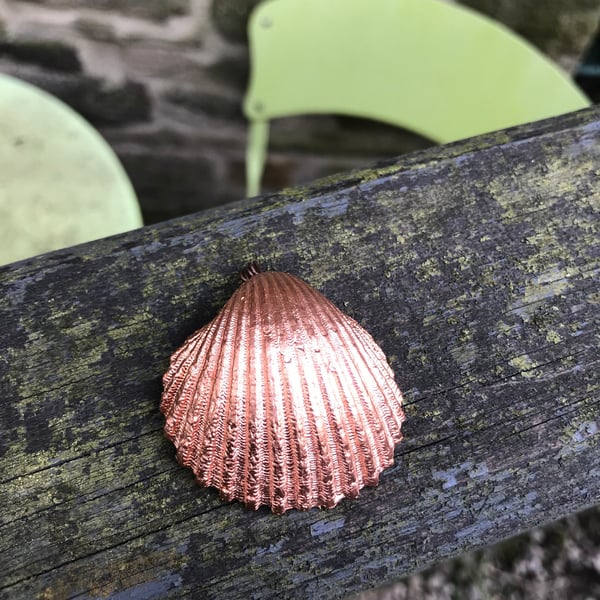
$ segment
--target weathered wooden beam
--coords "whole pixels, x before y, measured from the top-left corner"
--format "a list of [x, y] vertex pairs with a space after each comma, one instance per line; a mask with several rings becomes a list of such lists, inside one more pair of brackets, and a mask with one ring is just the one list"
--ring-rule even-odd
[[[333, 598], [385, 583], [444, 558], [600, 502], [598, 212], [600, 193], [600, 110], [596, 109], [407, 156], [383, 166], [268, 197], [235, 204], [0, 268], [0, 596], [7, 598], [123, 597], [119, 592], [146, 598]], [[406, 440], [396, 449], [396, 465], [383, 474], [380, 485], [330, 511], [289, 512], [282, 516], [221, 502], [216, 492], [195, 486], [191, 472], [176, 465], [173, 448], [162, 436], [163, 420], [158, 410], [162, 375], [171, 353], [190, 332], [210, 319], [237, 285], [237, 271], [253, 257], [271, 268], [293, 272], [314, 285], [371, 331], [387, 353], [407, 400]]]

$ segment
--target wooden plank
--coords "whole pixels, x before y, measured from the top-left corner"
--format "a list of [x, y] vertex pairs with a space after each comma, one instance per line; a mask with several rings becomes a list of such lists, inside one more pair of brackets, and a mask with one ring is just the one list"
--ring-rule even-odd
[[[196, 597], [217, 598], [334, 598], [395, 580], [407, 572], [594, 504], [600, 500], [598, 304], [598, 210], [600, 194], [600, 109], [595, 109], [411, 155], [382, 166], [252, 201], [246, 201], [0, 268], [0, 598]], [[211, 318], [238, 284], [237, 271], [253, 257], [271, 268], [293, 272], [314, 285], [371, 331], [387, 353], [407, 400], [406, 440], [396, 449], [396, 465], [383, 474], [380, 485], [329, 511], [289, 512], [282, 516], [221, 502], [216, 492], [196, 487], [190, 472], [175, 464], [173, 447], [163, 439], [159, 403], [162, 376], [171, 352], [196, 328]]]

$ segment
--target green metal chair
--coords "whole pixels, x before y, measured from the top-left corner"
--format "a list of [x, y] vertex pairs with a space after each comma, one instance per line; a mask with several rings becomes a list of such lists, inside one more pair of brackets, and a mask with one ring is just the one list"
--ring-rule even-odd
[[251, 78], [243, 109], [250, 123], [247, 150], [247, 192], [249, 196], [258, 194], [268, 145], [269, 120], [294, 114], [327, 113], [351, 115], [383, 121], [412, 130], [439, 143], [443, 143], [588, 107], [589, 102], [565, 74], [531, 45], [498, 23], [469, 9], [437, 0], [268, 0], [254, 8], [248, 25], [251, 60]]
[[53, 250], [133, 229], [142, 225], [142, 218], [135, 194], [128, 178], [113, 152], [100, 135], [81, 117], [57, 99], [33, 86], [8, 76], [0, 75], [0, 265]]

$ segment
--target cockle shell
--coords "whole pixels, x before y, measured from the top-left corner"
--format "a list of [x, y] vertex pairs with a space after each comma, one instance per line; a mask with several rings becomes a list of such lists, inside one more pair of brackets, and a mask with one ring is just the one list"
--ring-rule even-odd
[[192, 469], [201, 485], [216, 487], [226, 501], [236, 499], [255, 509], [266, 503], [277, 514], [292, 508], [333, 507], [344, 497], [355, 498], [364, 485], [377, 485], [381, 471], [393, 463], [395, 445], [401, 440], [402, 397], [382, 350], [362, 327], [302, 280], [283, 272], [260, 272], [254, 263], [241, 274], [244, 281], [213, 320], [193, 334], [171, 358], [170, 366], [164, 377], [161, 410], [166, 417], [165, 435], [176, 445], [178, 461]]

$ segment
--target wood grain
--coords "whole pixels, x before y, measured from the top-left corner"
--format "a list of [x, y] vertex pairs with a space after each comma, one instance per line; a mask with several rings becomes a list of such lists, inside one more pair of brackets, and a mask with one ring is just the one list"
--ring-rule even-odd
[[[0, 268], [0, 598], [335, 598], [390, 582], [415, 569], [600, 502], [600, 491], [598, 217], [600, 190], [600, 109], [595, 109], [414, 154], [380, 166], [267, 197], [243, 202]], [[223, 504], [214, 491], [195, 486], [192, 473], [175, 463], [173, 447], [163, 438], [160, 410], [161, 378], [173, 350], [194, 330], [209, 320], [237, 286], [239, 269], [256, 257], [267, 267], [292, 272], [313, 285], [370, 331], [386, 353], [407, 399], [404, 441], [396, 449], [396, 465], [383, 473], [380, 485], [329, 511], [290, 512], [276, 517], [265, 508], [253, 513], [238, 503]]]

